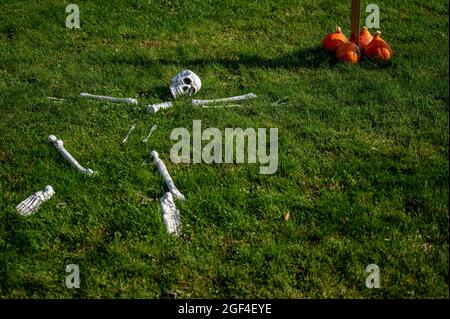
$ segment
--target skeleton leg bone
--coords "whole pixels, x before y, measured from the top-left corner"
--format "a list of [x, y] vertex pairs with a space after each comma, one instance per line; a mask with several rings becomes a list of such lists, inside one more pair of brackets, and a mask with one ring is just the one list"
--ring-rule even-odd
[[81, 173], [88, 175], [92, 175], [97, 173], [92, 170], [87, 168], [82, 167], [64, 147], [64, 144], [62, 140], [58, 140], [55, 135], [49, 135], [48, 139], [63, 157], [74, 167]]
[[51, 198], [54, 194], [55, 193], [52, 187], [53, 186], [47, 185], [44, 190], [36, 192], [36, 193], [30, 196], [16, 206], [18, 213], [24, 216], [28, 216], [36, 212], [43, 203]]
[[138, 101], [136, 99], [130, 98], [117, 98], [108, 96], [94, 95], [87, 93], [81, 93], [80, 96], [92, 99], [97, 99], [97, 100], [113, 102], [118, 103], [137, 104], [138, 104]]
[[180, 211], [176, 208], [172, 194], [173, 193], [167, 192], [160, 199], [160, 204], [163, 214], [163, 220], [169, 234], [172, 234], [176, 236], [180, 235], [181, 222], [180, 219]]
[[162, 176], [167, 186], [169, 191], [176, 199], [185, 200], [185, 196], [177, 189], [163, 161], [159, 158], [159, 154], [155, 151], [152, 151], [151, 154], [153, 158], [153, 163], [156, 165], [159, 172]]

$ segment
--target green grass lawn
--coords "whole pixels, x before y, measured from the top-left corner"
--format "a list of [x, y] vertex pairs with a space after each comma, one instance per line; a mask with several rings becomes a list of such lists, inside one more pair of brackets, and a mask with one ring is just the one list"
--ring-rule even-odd
[[[71, 2], [2, 0], [0, 6], [0, 298], [167, 298], [175, 293], [182, 298], [448, 298], [449, 99], [448, 1], [440, 0], [379, 1], [382, 37], [392, 45], [395, 56], [391, 63], [381, 65], [367, 60], [352, 66], [338, 63], [335, 57], [320, 49], [321, 38], [339, 25], [348, 36], [350, 27], [350, 1], [227, 0], [75, 1], [80, 6], [81, 29], [66, 29], [66, 6]], [[180, 126], [192, 130], [192, 120], [201, 120], [203, 127], [279, 128], [279, 168], [274, 175], [259, 175], [259, 164], [174, 164], [169, 159], [171, 130]], [[171, 77], [186, 67], [200, 75], [204, 86], [195, 97], [204, 100], [254, 92], [259, 98], [244, 103], [241, 108], [193, 109], [188, 98], [177, 100], [173, 108], [153, 114], [146, 113], [146, 105], [170, 100], [168, 87]], [[157, 149], [187, 201], [178, 201], [185, 237], [177, 239], [166, 233], [158, 200], [166, 189], [149, 156], [152, 149]], [[56, 195], [35, 214], [25, 219], [15, 211], [16, 204], [47, 185], [53, 185]], [[98, 176], [86, 177], [73, 170], [46, 140], [51, 133], [57, 136], [80, 163], [99, 172]], [[110, 104], [79, 98], [81, 92], [139, 99], [139, 105]], [[81, 289], [67, 289], [65, 266], [78, 263], [81, 274]], [[366, 289], [366, 265], [377, 264], [381, 272], [381, 289]], [[120, 143], [134, 122], [137, 126], [126, 145]], [[142, 143], [151, 125], [159, 125], [147, 144]], [[286, 95], [291, 104], [276, 106], [270, 105]], [[374, 2], [362, 1], [363, 21], [367, 4]], [[65, 98], [55, 102], [46, 97]]]

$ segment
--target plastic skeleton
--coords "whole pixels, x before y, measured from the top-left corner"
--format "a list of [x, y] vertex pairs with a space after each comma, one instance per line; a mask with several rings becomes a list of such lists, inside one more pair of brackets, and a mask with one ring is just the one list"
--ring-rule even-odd
[[36, 192], [36, 193], [30, 196], [19, 204], [16, 208], [19, 214], [24, 216], [28, 216], [32, 214], [37, 211], [42, 204], [48, 200], [53, 197], [54, 193], [55, 193], [51, 185], [47, 185], [44, 190]]
[[74, 158], [64, 147], [64, 144], [62, 140], [58, 140], [55, 135], [49, 135], [48, 139], [63, 157], [74, 167], [81, 173], [88, 175], [92, 175], [97, 173], [92, 170], [87, 168], [82, 167]]

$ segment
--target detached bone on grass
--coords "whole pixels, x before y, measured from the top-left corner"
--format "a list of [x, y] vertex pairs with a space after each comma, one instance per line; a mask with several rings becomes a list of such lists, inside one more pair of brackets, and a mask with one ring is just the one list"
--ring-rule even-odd
[[78, 171], [86, 175], [92, 175], [97, 173], [89, 168], [85, 168], [80, 165], [68, 151], [64, 148], [64, 144], [62, 140], [58, 140], [56, 136], [52, 135], [51, 134], [48, 138], [48, 139], [63, 157]]
[[148, 140], [154, 131], [156, 130], [157, 126], [158, 125], [153, 125], [150, 130], [148, 136], [142, 141], [145, 143], [149, 142], [148, 141]]
[[28, 216], [32, 214], [37, 211], [42, 204], [48, 200], [53, 197], [54, 193], [52, 186], [48, 185], [43, 190], [39, 191], [32, 195], [27, 198], [17, 205], [16, 208], [19, 214], [23, 216]]
[[159, 111], [161, 109], [165, 109], [169, 108], [173, 106], [173, 103], [171, 102], [162, 102], [164, 103], [153, 104], [148, 106], [147, 111], [150, 113], [155, 113]]
[[230, 97], [228, 98], [215, 99], [211, 100], [192, 100], [192, 104], [195, 106], [202, 106], [204, 107], [205, 105], [221, 103], [234, 102], [250, 99], [256, 98], [258, 96], [252, 93], [251, 93], [243, 95]]
[[151, 156], [154, 158], [153, 163], [156, 165], [159, 172], [162, 176], [167, 186], [169, 191], [176, 199], [185, 200], [185, 196], [178, 190], [173, 181], [163, 161], [159, 158], [159, 154], [155, 151], [151, 151]]
[[176, 236], [180, 235], [181, 224], [180, 217], [180, 211], [176, 208], [172, 194], [173, 193], [167, 192], [160, 199], [160, 204], [163, 214], [163, 221], [166, 226], [168, 233]]
[[135, 128], [136, 127], [135, 124], [133, 124], [130, 129], [126, 136], [125, 137], [122, 141], [122, 143], [126, 143], [128, 139], [132, 132]]
[[92, 99], [117, 103], [137, 104], [138, 104], [138, 101], [136, 99], [132, 98], [118, 98], [109, 96], [95, 95], [87, 93], [81, 93], [80, 96]]

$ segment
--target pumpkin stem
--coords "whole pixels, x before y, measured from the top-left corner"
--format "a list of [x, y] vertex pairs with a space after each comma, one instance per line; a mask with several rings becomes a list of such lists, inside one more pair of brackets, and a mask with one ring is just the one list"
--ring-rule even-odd
[[336, 32], [341, 33], [342, 33], [342, 29], [341, 28], [337, 26], [336, 28]]
[[377, 31], [375, 35], [375, 37], [380, 37], [381, 35], [381, 31]]

